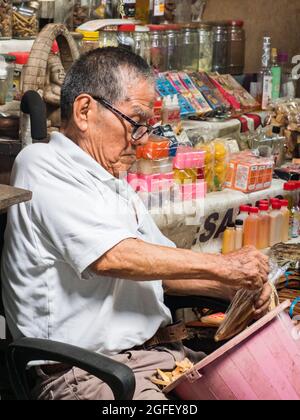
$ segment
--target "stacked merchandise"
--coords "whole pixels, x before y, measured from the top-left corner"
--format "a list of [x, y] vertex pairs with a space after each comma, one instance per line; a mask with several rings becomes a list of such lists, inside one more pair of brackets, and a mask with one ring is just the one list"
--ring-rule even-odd
[[230, 111], [232, 116], [249, 112], [259, 108], [259, 105], [244, 88], [229, 75], [210, 75], [203, 73], [170, 72], [158, 74], [156, 85], [158, 95], [162, 97], [178, 95], [182, 118], [187, 118], [193, 116], [211, 117], [222, 114], [225, 115]]
[[274, 162], [273, 158], [264, 158], [255, 156], [251, 151], [244, 151], [231, 156], [228, 168], [225, 186], [228, 188], [234, 189], [242, 192], [249, 193], [270, 188], [272, 182]]
[[299, 182], [289, 182], [284, 185], [284, 190], [287, 195], [287, 199], [282, 199], [274, 198], [270, 200], [262, 200], [257, 203], [257, 207], [249, 206], [241, 206], [239, 215], [235, 224], [229, 224], [224, 232], [223, 241], [223, 253], [225, 254], [239, 250], [244, 246], [254, 246], [258, 249], [263, 250], [275, 246], [280, 243], [287, 243], [290, 239], [297, 240], [300, 235], [300, 197], [299, 199], [300, 187]]
[[300, 100], [298, 99], [279, 99], [273, 102], [270, 106], [270, 112], [267, 119], [267, 123], [270, 127], [270, 132], [274, 127], [278, 127], [287, 140], [287, 156], [290, 158], [300, 158]]

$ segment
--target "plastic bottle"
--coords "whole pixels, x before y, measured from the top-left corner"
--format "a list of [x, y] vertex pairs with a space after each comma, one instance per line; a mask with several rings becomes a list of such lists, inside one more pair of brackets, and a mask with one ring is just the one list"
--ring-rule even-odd
[[235, 229], [235, 224], [231, 223], [229, 223], [224, 233], [223, 240], [222, 254], [227, 254], [233, 252], [235, 249], [235, 238], [236, 234]]
[[290, 181], [286, 183], [285, 182], [283, 189], [284, 187], [284, 190], [287, 194], [288, 196], [287, 197], [289, 205], [288, 206], [289, 210], [291, 210], [294, 204], [294, 197], [297, 184], [295, 182], [291, 181]]
[[282, 229], [284, 219], [281, 210], [281, 204], [278, 200], [277, 202], [273, 202], [272, 206], [273, 210], [270, 214], [270, 245], [271, 247], [281, 242], [282, 240]]
[[247, 246], [251, 245], [257, 247], [258, 230], [259, 226], [259, 209], [256, 207], [251, 207], [250, 210], [250, 214], [246, 220], [245, 219], [244, 234], [244, 246]]
[[240, 220], [244, 222], [248, 218], [250, 209], [252, 207], [245, 205], [244, 205], [240, 207], [240, 213], [238, 217], [238, 220]]
[[290, 219], [291, 215], [290, 211], [288, 207], [289, 203], [288, 200], [281, 200], [281, 204], [282, 206], [281, 211], [283, 215], [282, 234], [282, 242], [288, 242], [289, 238], [289, 233]]
[[265, 204], [261, 204], [259, 209], [260, 209], [259, 219], [258, 234], [258, 241], [257, 245], [258, 249], [265, 249], [269, 247], [270, 235], [270, 215], [268, 211], [269, 210], [269, 206]]
[[236, 251], [240, 250], [243, 246], [244, 227], [244, 221], [239, 219], [236, 220], [235, 243], [235, 249]]
[[278, 53], [276, 48], [272, 48], [272, 55], [271, 53], [272, 59], [272, 65], [271, 69], [272, 75], [272, 100], [276, 100], [280, 97], [281, 83], [282, 70], [279, 64], [278, 63]]

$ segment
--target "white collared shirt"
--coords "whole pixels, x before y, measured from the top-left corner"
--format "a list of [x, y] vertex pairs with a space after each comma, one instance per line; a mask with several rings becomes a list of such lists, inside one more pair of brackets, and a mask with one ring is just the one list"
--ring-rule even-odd
[[22, 336], [49, 339], [75, 345], [94, 351], [112, 355], [141, 344], [151, 338], [159, 328], [172, 322], [170, 312], [163, 302], [162, 281], [140, 282], [98, 276], [90, 271], [88, 267], [121, 241], [130, 238], [137, 238], [153, 244], [174, 246], [159, 230], [136, 194], [127, 187], [127, 183], [115, 178], [68, 138], [58, 133], [54, 133], [49, 144], [35, 144], [24, 149], [16, 159], [12, 176], [12, 185], [33, 191], [32, 201], [12, 207], [9, 211], [2, 263], [3, 297], [9, 327], [15, 339]]

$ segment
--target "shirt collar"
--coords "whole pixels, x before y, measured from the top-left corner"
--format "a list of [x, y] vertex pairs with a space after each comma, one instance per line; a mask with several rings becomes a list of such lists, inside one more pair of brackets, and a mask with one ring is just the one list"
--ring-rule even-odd
[[68, 156], [78, 164], [94, 176], [102, 181], [118, 181], [114, 176], [107, 171], [87, 153], [83, 150], [75, 143], [70, 139], [61, 133], [57, 132], [52, 132], [50, 139], [50, 145], [58, 152]]

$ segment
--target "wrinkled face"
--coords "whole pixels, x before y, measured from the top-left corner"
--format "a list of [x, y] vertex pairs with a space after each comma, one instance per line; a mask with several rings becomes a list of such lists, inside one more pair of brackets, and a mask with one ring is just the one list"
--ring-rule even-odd
[[[73, 118], [74, 121], [73, 126], [72, 133], [68, 133], [69, 129], [65, 129], [65, 134], [74, 140], [82, 149], [93, 157], [99, 164], [116, 177], [119, 177], [122, 172], [127, 172], [136, 160], [136, 147], [147, 143], [149, 136], [145, 135], [141, 140], [134, 142], [131, 137], [133, 128], [130, 123], [126, 121], [101, 105], [90, 96], [83, 94], [78, 97], [74, 103]], [[155, 99], [155, 93], [154, 84], [142, 78], [136, 78], [132, 84], [128, 81], [127, 96], [126, 100], [113, 104], [114, 107], [128, 116], [138, 123], [145, 124], [153, 115], [153, 106]]]

